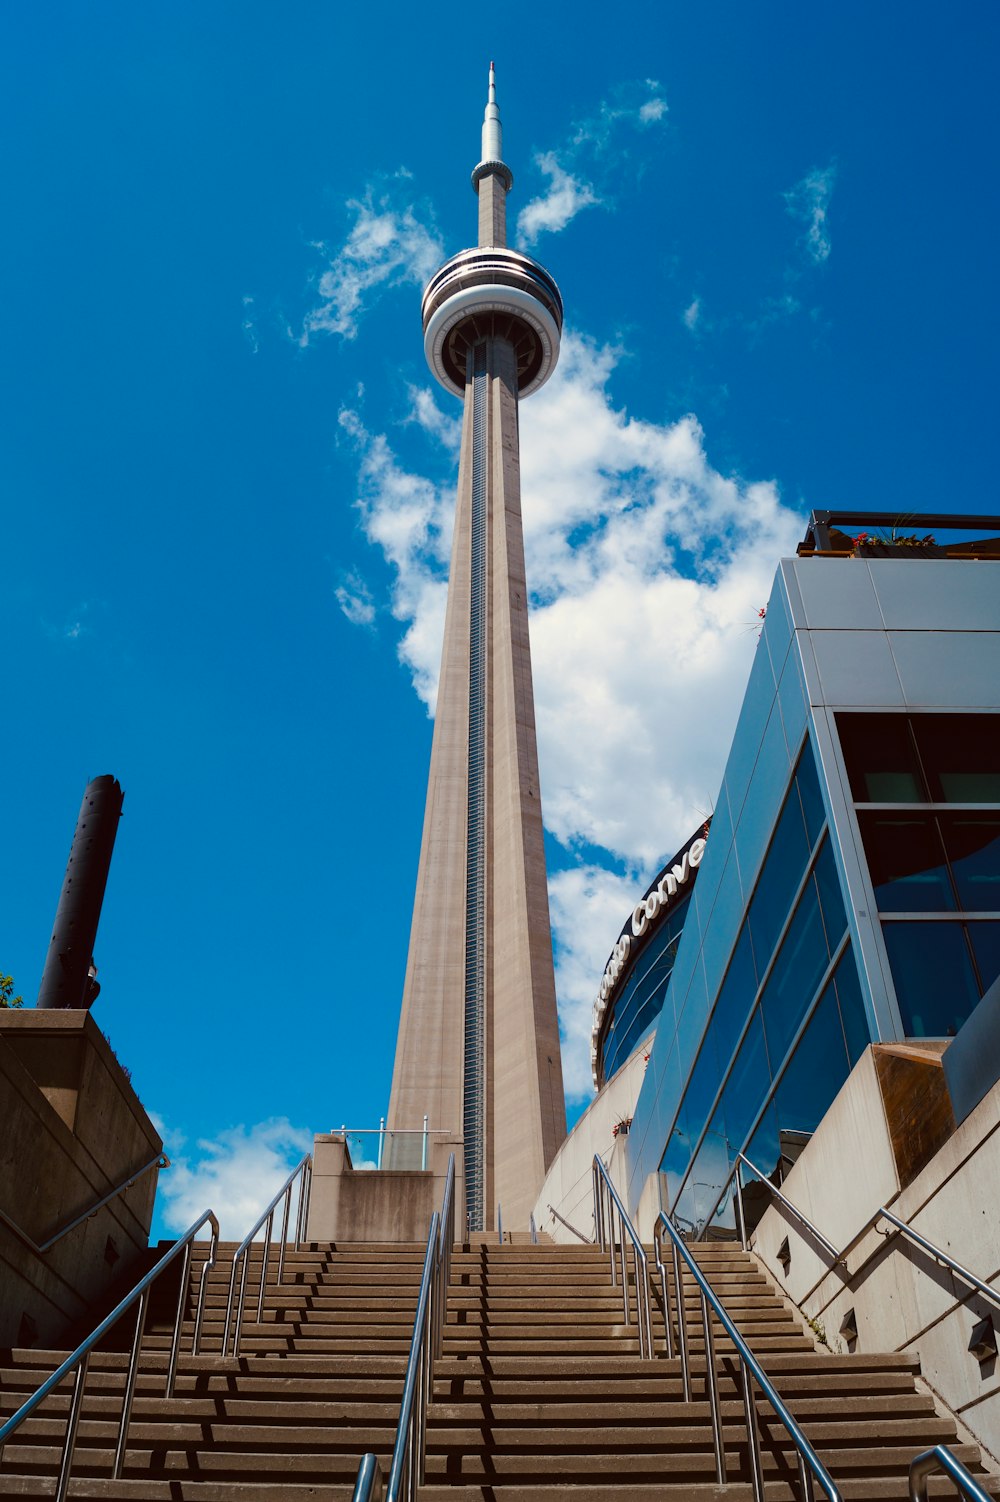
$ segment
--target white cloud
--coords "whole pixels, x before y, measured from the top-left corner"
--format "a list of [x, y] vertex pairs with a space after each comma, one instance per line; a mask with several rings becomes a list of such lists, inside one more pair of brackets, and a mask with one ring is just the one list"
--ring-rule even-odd
[[668, 108], [656, 80], [646, 80], [644, 84], [621, 87], [613, 99], [601, 101], [595, 113], [574, 125], [567, 140], [557, 148], [537, 153], [534, 162], [548, 182], [544, 192], [530, 200], [518, 215], [517, 233], [520, 244], [533, 245], [542, 234], [562, 231], [585, 207], [603, 204], [622, 180], [622, 169], [629, 153], [624, 141], [624, 132], [646, 132], [665, 118]]
[[[392, 613], [408, 625], [398, 649], [400, 658], [411, 670], [417, 692], [434, 713], [447, 591], [447, 568], [454, 503], [453, 478], [440, 487], [401, 468], [384, 435], [369, 433], [356, 410], [343, 409], [338, 417], [341, 429], [359, 452], [359, 495], [357, 503], [367, 540], [380, 547], [397, 574], [392, 595]], [[434, 426], [433, 420], [426, 416], [421, 426]]]
[[698, 326], [701, 314], [701, 303], [700, 298], [696, 296], [684, 310], [682, 314], [682, 320], [689, 331], [694, 332]]
[[251, 348], [252, 353], [257, 354], [259, 350], [259, 341], [257, 332], [255, 310], [255, 300], [253, 296], [245, 295], [242, 299], [244, 314], [242, 325], [244, 336]]
[[[692, 415], [670, 424], [645, 421], [616, 408], [608, 388], [618, 354], [568, 333], [559, 370], [521, 414], [525, 548], [532, 598], [531, 634], [545, 825], [568, 849], [597, 844], [648, 875], [683, 842], [714, 799], [756, 641], [746, 627], [766, 600], [777, 557], [793, 550], [800, 524], [797, 515], [782, 506], [773, 482], [748, 483], [715, 470], [707, 458], [701, 427]], [[407, 627], [399, 650], [420, 694], [433, 713], [443, 625], [454, 475], [437, 485], [403, 468], [384, 435], [368, 433], [355, 412], [340, 417], [360, 453], [360, 505], [365, 532], [396, 567], [392, 611]]]
[[306, 315], [297, 342], [306, 347], [315, 335], [333, 333], [348, 339], [355, 337], [361, 316], [375, 296], [387, 287], [408, 283], [423, 285], [444, 258], [443, 246], [436, 232], [420, 221], [412, 204], [396, 204], [391, 194], [369, 188], [362, 200], [348, 203], [355, 219], [345, 242], [334, 251], [321, 242], [315, 246], [329, 261], [317, 282], [319, 301]]
[[831, 245], [827, 220], [829, 204], [836, 178], [836, 166], [832, 163], [824, 169], [814, 168], [790, 190], [783, 195], [790, 215], [806, 225], [803, 240], [807, 255], [816, 264], [824, 264], [830, 255]]
[[462, 422], [461, 417], [444, 412], [437, 404], [431, 391], [425, 387], [409, 386], [410, 411], [404, 421], [413, 423], [452, 452], [457, 453], [460, 447]]
[[640, 880], [620, 876], [600, 866], [589, 864], [554, 873], [549, 880], [550, 913], [554, 942], [561, 1028], [563, 1034], [562, 1057], [565, 1090], [569, 1098], [577, 1100], [592, 1094], [590, 1043], [593, 1009], [597, 985], [626, 914], [645, 887]]
[[[292, 1125], [286, 1118], [275, 1118], [247, 1127], [239, 1124], [219, 1134], [217, 1140], [199, 1140], [192, 1146], [153, 1117], [171, 1159], [171, 1168], [160, 1175], [157, 1194], [164, 1226], [175, 1233], [183, 1232], [209, 1207], [218, 1215], [222, 1240], [242, 1240], [293, 1168], [312, 1147], [312, 1132]], [[297, 1208], [293, 1193], [292, 1216]], [[275, 1227], [275, 1237], [280, 1231], [280, 1224]]]
[[575, 177], [561, 167], [553, 151], [536, 156], [537, 166], [549, 180], [549, 186], [544, 194], [529, 201], [518, 216], [517, 229], [520, 241], [526, 245], [533, 245], [542, 233], [562, 230], [585, 207], [598, 204], [600, 200], [591, 185]]
[[355, 570], [343, 576], [343, 582], [335, 588], [335, 596], [343, 613], [353, 625], [369, 626], [373, 624], [376, 612], [371, 592], [365, 582]]

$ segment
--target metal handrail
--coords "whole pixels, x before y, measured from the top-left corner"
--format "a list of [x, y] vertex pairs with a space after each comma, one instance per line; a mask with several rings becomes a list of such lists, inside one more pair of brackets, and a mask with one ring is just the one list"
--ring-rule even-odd
[[706, 1347], [706, 1377], [711, 1409], [718, 1485], [726, 1485], [726, 1463], [721, 1424], [721, 1412], [709, 1310], [713, 1312], [734, 1345], [741, 1364], [744, 1410], [747, 1430], [749, 1465], [755, 1502], [764, 1502], [764, 1486], [761, 1466], [758, 1424], [752, 1384], [755, 1380], [791, 1439], [797, 1452], [802, 1502], [814, 1502], [813, 1477], [817, 1480], [830, 1502], [842, 1502], [841, 1494], [807, 1439], [693, 1258], [686, 1244], [665, 1213], [661, 1211], [654, 1232], [656, 1260], [661, 1279], [665, 1309], [667, 1305], [666, 1275], [661, 1254], [663, 1228], [671, 1237], [685, 1402], [691, 1400], [690, 1360], [685, 1332], [684, 1297], [678, 1256], [683, 1258], [700, 1291]]
[[454, 1240], [453, 1207], [455, 1166], [453, 1153], [449, 1160], [441, 1212], [434, 1211], [431, 1218], [408, 1358], [386, 1491], [386, 1502], [415, 1502], [418, 1487], [424, 1483], [425, 1475], [427, 1409], [433, 1381], [433, 1362], [440, 1355], [446, 1310], [451, 1248]]
[[223, 1330], [222, 1355], [226, 1356], [233, 1310], [237, 1268], [241, 1258], [243, 1263], [233, 1331], [232, 1356], [238, 1357], [249, 1268], [249, 1246], [266, 1222], [266, 1231], [262, 1246], [262, 1259], [256, 1318], [258, 1323], [262, 1320], [270, 1246], [275, 1211], [280, 1200], [284, 1199], [276, 1283], [282, 1282], [292, 1189], [301, 1174], [301, 1181], [295, 1224], [294, 1248], [298, 1252], [305, 1229], [311, 1183], [312, 1157], [307, 1154], [289, 1176], [235, 1252], [233, 1257]]
[[[601, 1250], [609, 1250], [612, 1286], [617, 1283], [616, 1249], [620, 1258], [624, 1321], [627, 1326], [631, 1321], [625, 1241], [626, 1235], [631, 1242], [636, 1294], [636, 1320], [638, 1331], [640, 1357], [651, 1359], [655, 1356], [652, 1334], [647, 1257], [641, 1239], [632, 1223], [600, 1157], [595, 1154], [592, 1165], [595, 1221]], [[614, 1220], [617, 1210], [620, 1237], [615, 1245]], [[665, 1320], [670, 1324], [665, 1311]]]
[[978, 1483], [966, 1468], [945, 1445], [939, 1445], [916, 1456], [909, 1466], [909, 1492], [910, 1502], [928, 1502], [927, 1478], [936, 1471], [944, 1471], [955, 1484], [958, 1491], [973, 1502], [991, 1502], [989, 1495]]
[[381, 1502], [383, 1494], [383, 1478], [378, 1456], [369, 1452], [362, 1456], [359, 1466], [352, 1495], [352, 1502]]
[[[968, 1283], [974, 1289], [996, 1306], [1000, 1308], [1000, 1290], [985, 1282], [949, 1254], [923, 1236], [905, 1221], [884, 1206], [875, 1211], [839, 1252], [807, 1217], [753, 1164], [740, 1152], [737, 1157], [761, 1179], [779, 1200], [806, 1228], [827, 1253], [835, 1265], [845, 1263], [846, 1257], [880, 1219], [886, 1219], [900, 1233]], [[742, 1185], [737, 1172], [738, 1205], [741, 1225], [741, 1238], [743, 1250], [749, 1249], [742, 1204]], [[813, 1288], [801, 1297], [808, 1297]]]
[[547, 1208], [551, 1215], [570, 1231], [580, 1240], [588, 1245], [594, 1245], [594, 1239], [586, 1236], [573, 1225], [550, 1204], [548, 1204]]
[[0, 1459], [8, 1438], [66, 1376], [75, 1371], [74, 1385], [53, 1502], [66, 1502], [90, 1358], [95, 1346], [130, 1308], [138, 1301], [135, 1331], [125, 1385], [122, 1409], [111, 1477], [119, 1481], [122, 1476], [150, 1288], [170, 1263], [183, 1253], [183, 1262], [173, 1335], [168, 1362], [165, 1398], [172, 1398], [179, 1354], [182, 1320], [187, 1293], [192, 1247], [196, 1233], [208, 1222], [212, 1230], [209, 1254], [202, 1267], [192, 1341], [192, 1355], [198, 1355], [208, 1274], [215, 1264], [219, 1235], [219, 1223], [212, 1210], [206, 1210], [201, 1216], [111, 1312], [0, 1428]]
[[835, 1247], [825, 1236], [777, 1187], [773, 1182], [742, 1153], [737, 1152], [737, 1194], [742, 1246], [744, 1250], [748, 1250], [742, 1199], [742, 1183], [739, 1173], [739, 1163], [745, 1164], [767, 1187], [770, 1191], [807, 1229], [811, 1235], [835, 1263], [842, 1260], [844, 1253], [838, 1253]]
[[160, 1152], [95, 1203], [42, 1243], [37, 1243], [0, 1209], [0, 1221], [31, 1251], [37, 1256], [42, 1257], [55, 1245], [77, 1227], [92, 1217], [119, 1195], [131, 1188], [138, 1180], [155, 1167], [159, 1169], [170, 1168], [170, 1159]]

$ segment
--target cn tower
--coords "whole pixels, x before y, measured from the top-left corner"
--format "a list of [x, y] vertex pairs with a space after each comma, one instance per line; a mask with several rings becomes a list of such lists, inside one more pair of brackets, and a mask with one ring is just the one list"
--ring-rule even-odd
[[566, 1132], [539, 786], [521, 513], [518, 403], [544, 385], [557, 363], [562, 325], [562, 300], [552, 276], [534, 260], [506, 247], [506, 202], [514, 177], [503, 159], [501, 124], [491, 63], [480, 160], [471, 175], [478, 202], [478, 245], [451, 257], [430, 280], [421, 303], [426, 358], [438, 382], [465, 405], [443, 650], [419, 866], [389, 1111], [389, 1128], [418, 1128], [423, 1121], [463, 1139], [465, 1203], [471, 1230], [493, 1230], [499, 1204], [505, 1227], [523, 1230], [551, 1159]]

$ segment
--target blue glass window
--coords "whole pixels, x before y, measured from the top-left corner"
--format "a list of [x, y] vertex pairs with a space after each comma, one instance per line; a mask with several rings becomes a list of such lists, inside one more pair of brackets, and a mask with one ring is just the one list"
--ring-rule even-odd
[[749, 922], [758, 966], [765, 967], [784, 922], [807, 861], [809, 850], [799, 799], [793, 786], [785, 803], [755, 892], [749, 908]]
[[1000, 975], [1000, 922], [978, 922], [968, 924], [968, 930], [976, 960], [981, 985], [984, 993]]
[[926, 799], [924, 782], [906, 715], [844, 713], [835, 716], [854, 801], [859, 802], [920, 802]]
[[835, 987], [832, 980], [825, 989], [777, 1087], [776, 1098], [779, 1125], [782, 1131], [811, 1133], [815, 1130], [849, 1074], [849, 1063]]
[[958, 923], [913, 921], [902, 923], [884, 922], [883, 931], [905, 1034], [916, 1037], [941, 1037], [954, 1035], [979, 1001], [979, 993], [963, 925]]
[[774, 1067], [778, 1067], [802, 1018], [808, 1009], [829, 958], [821, 917], [815, 881], [811, 876], [802, 893], [799, 904], [763, 993], [761, 1001], [769, 1054]]
[[956, 904], [936, 821], [931, 814], [861, 813], [858, 817], [878, 909], [883, 912], [926, 912], [954, 910]]
[[744, 1141], [760, 1105], [770, 1090], [771, 1078], [763, 1028], [759, 1012], [753, 1016], [727, 1082], [723, 1098], [723, 1106], [728, 1138], [734, 1150], [738, 1150]]
[[852, 1067], [872, 1040], [862, 997], [856, 962], [852, 949], [848, 946], [836, 968], [833, 978], [837, 992], [846, 1044], [850, 1062]]
[[1000, 814], [986, 812], [946, 814], [940, 821], [942, 834], [958, 893], [960, 906], [967, 911], [1000, 911]]
[[744, 922], [715, 1006], [713, 1020], [720, 1062], [724, 1065], [728, 1062], [753, 1004], [757, 988], [757, 977], [749, 931]]
[[844, 906], [841, 887], [836, 868], [831, 842], [828, 838], [824, 838], [814, 868], [814, 872], [820, 896], [820, 900], [829, 951], [834, 952], [847, 926], [846, 912]]
[[811, 743], [807, 740], [798, 765], [795, 778], [799, 793], [810, 847], [814, 845], [825, 822], [825, 810], [813, 751]]

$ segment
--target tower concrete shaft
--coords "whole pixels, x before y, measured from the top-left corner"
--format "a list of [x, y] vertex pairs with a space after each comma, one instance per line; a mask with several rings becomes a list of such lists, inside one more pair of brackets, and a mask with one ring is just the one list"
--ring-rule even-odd
[[506, 1226], [524, 1229], [547, 1167], [566, 1131], [539, 787], [521, 515], [518, 397], [542, 384], [555, 364], [563, 314], [557, 287], [541, 266], [505, 248], [505, 199], [513, 178], [500, 156], [500, 127], [492, 66], [481, 161], [472, 175], [479, 198], [479, 247], [454, 257], [432, 278], [424, 298], [425, 349], [437, 378], [465, 404], [446, 620], [420, 861], [389, 1112], [389, 1128], [417, 1128], [428, 1115], [431, 1126], [463, 1137], [466, 1206], [473, 1230], [493, 1227], [499, 1201]]

